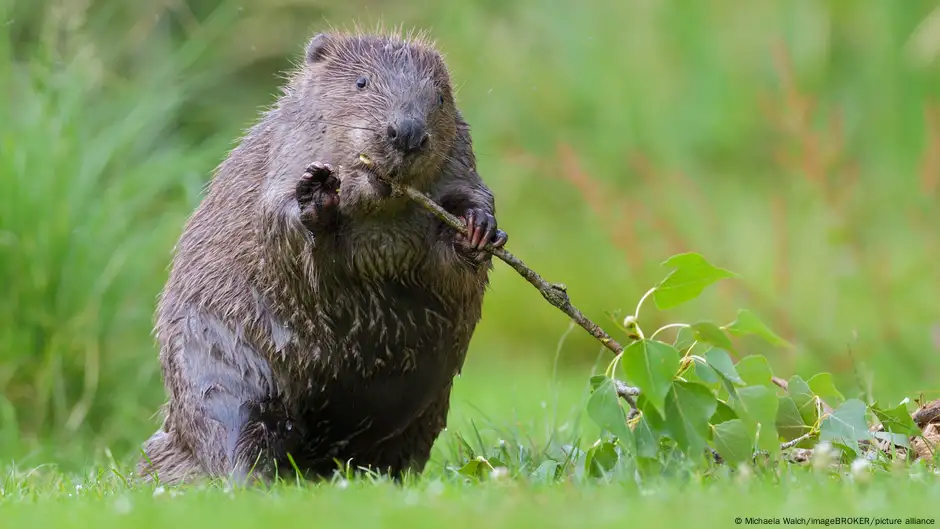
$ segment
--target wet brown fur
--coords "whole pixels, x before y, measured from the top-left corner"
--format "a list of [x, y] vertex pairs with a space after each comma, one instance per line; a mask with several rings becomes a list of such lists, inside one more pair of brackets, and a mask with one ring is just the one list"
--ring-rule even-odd
[[[379, 168], [422, 190], [458, 216], [472, 207], [495, 215], [493, 196], [476, 172], [469, 129], [454, 104], [449, 73], [440, 54], [423, 35], [332, 33], [311, 40], [306, 58], [291, 75], [282, 95], [217, 168], [205, 197], [188, 222], [175, 250], [170, 276], [159, 301], [155, 329], [168, 399], [163, 426], [144, 444], [145, 456], [137, 469], [143, 478], [169, 483], [224, 476], [270, 478], [274, 472], [294, 473], [287, 454], [306, 476], [329, 475], [340, 461], [398, 475], [407, 470], [423, 470], [432, 445], [445, 425], [453, 377], [460, 371], [478, 319], [491, 265], [489, 260], [474, 261], [455, 247], [454, 232], [415, 205], [389, 195], [357, 162], [359, 152], [367, 152]], [[338, 223], [314, 233], [301, 223], [295, 187], [305, 165], [319, 159], [335, 165], [341, 186]], [[425, 116], [431, 138], [428, 152], [409, 162], [385, 147], [378, 138], [397, 111]], [[368, 74], [369, 91], [357, 91], [356, 80]]]

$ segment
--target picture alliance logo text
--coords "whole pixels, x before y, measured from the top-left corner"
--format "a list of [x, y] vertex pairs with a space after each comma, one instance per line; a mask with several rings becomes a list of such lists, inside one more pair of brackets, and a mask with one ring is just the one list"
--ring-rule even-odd
[[820, 525], [824, 526], [845, 525], [860, 525], [871, 526], [894, 525], [935, 525], [935, 519], [929, 518], [908, 517], [904, 518], [877, 518], [861, 516], [857, 517], [828, 517], [824, 518], [814, 517], [741, 517], [735, 518], [735, 524], [756, 525]]

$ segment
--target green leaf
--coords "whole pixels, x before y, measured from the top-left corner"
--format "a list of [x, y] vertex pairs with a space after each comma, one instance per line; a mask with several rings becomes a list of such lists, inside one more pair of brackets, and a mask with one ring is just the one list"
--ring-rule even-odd
[[897, 433], [879, 431], [871, 433], [877, 439], [889, 441], [891, 444], [901, 446], [907, 448], [911, 448], [909, 436]]
[[597, 477], [601, 477], [614, 468], [619, 459], [614, 444], [609, 442], [602, 442], [592, 447], [588, 450], [585, 462], [585, 470], [592, 476]]
[[637, 409], [641, 412], [641, 417], [634, 429], [634, 436], [636, 440], [637, 450], [637, 456], [647, 458], [656, 458], [659, 454], [659, 440], [666, 431], [665, 421], [662, 416], [642, 393], [636, 400]]
[[633, 433], [636, 441], [636, 453], [637, 457], [654, 459], [658, 454], [658, 446], [660, 434], [651, 427], [648, 416], [644, 415], [639, 420], [636, 425]]
[[792, 397], [786, 396], [780, 396], [778, 399], [778, 408], [776, 420], [776, 426], [780, 436], [786, 441], [793, 440], [810, 431], [810, 427], [805, 424], [798, 408]]
[[542, 462], [533, 472], [533, 477], [536, 478], [537, 482], [546, 483], [553, 482], [557, 477], [557, 471], [559, 466], [560, 466], [558, 462], [549, 459]]
[[745, 384], [741, 378], [736, 370], [732, 360], [726, 351], [717, 348], [713, 348], [705, 353], [704, 357], [710, 366], [716, 371], [731, 381], [736, 383]]
[[737, 415], [729, 405], [718, 399], [716, 410], [709, 421], [713, 425], [715, 425], [732, 420], [737, 419]]
[[831, 442], [832, 446], [839, 449], [842, 453], [840, 458], [843, 464], [847, 464], [859, 457], [859, 446], [856, 440], [847, 443], [839, 442]]
[[737, 464], [749, 459], [753, 453], [753, 438], [744, 422], [738, 418], [712, 426], [714, 448], [724, 460], [732, 464]]
[[736, 398], [731, 400], [731, 407], [748, 428], [752, 439], [757, 436], [757, 443], [760, 448], [775, 456], [779, 451], [779, 441], [776, 426], [776, 422], [778, 407], [778, 399], [767, 386], [749, 386], [738, 389]]
[[694, 338], [700, 342], [707, 343], [719, 348], [727, 350], [734, 350], [732, 342], [724, 332], [716, 325], [710, 322], [699, 322], [691, 326]]
[[[685, 381], [703, 385], [709, 388], [713, 393], [717, 393], [721, 391], [721, 386], [726, 382], [711, 367], [704, 363], [696, 361], [692, 363], [693, 369], [684, 371], [681, 376]], [[706, 376], [707, 381], [698, 375], [700, 373]]]
[[613, 380], [606, 378], [590, 396], [587, 405], [587, 414], [598, 426], [616, 436], [630, 453], [636, 451], [632, 432], [626, 423], [626, 414], [622, 406]]
[[831, 373], [819, 373], [808, 379], [807, 384], [812, 392], [833, 408], [840, 406], [845, 400], [844, 396], [836, 388]]
[[654, 301], [660, 310], [672, 308], [698, 297], [706, 287], [722, 279], [736, 277], [735, 273], [714, 266], [697, 253], [684, 253], [672, 257], [662, 264], [675, 269], [667, 277], [656, 286], [653, 295]]
[[773, 386], [772, 378], [773, 376], [772, 371], [766, 358], [760, 355], [750, 355], [741, 359], [735, 367], [736, 371], [739, 375], [746, 385], [756, 385]]
[[606, 382], [610, 380], [610, 378], [604, 375], [595, 375], [590, 378], [590, 383], [592, 391], [595, 391], [599, 387]]
[[508, 468], [508, 465], [497, 457], [498, 456], [488, 457], [487, 461], [493, 469], [501, 467]]
[[479, 456], [470, 460], [462, 467], [457, 472], [461, 474], [476, 479], [485, 479], [493, 469], [488, 460], [484, 456]]
[[682, 353], [696, 341], [694, 333], [690, 327], [683, 327], [678, 330], [673, 346]]
[[709, 389], [702, 385], [679, 381], [675, 381], [672, 385], [666, 398], [666, 413], [665, 418], [666, 426], [672, 437], [677, 443], [680, 449], [688, 454], [700, 454], [705, 448], [709, 431], [709, 420], [715, 412], [717, 407], [717, 400]]
[[906, 407], [903, 403], [892, 409], [884, 410], [877, 407], [877, 402], [870, 408], [887, 431], [908, 436], [917, 436], [922, 435], [922, 431], [913, 420]]
[[751, 334], [756, 335], [773, 345], [782, 346], [791, 346], [791, 344], [776, 334], [771, 330], [752, 312], [745, 309], [738, 310], [737, 318], [732, 322], [725, 326], [725, 330], [735, 335], [741, 336]]
[[640, 475], [645, 476], [650, 476], [661, 475], [665, 473], [665, 464], [658, 459], [646, 458], [636, 459], [636, 468]]
[[704, 353], [705, 364], [698, 360], [693, 363], [693, 375], [686, 372], [685, 377], [688, 381], [699, 382], [714, 390], [719, 390], [718, 383], [722, 384], [730, 396], [735, 393], [735, 383], [744, 383], [735, 370], [732, 360], [724, 350], [712, 348]]
[[625, 374], [625, 378], [640, 389], [653, 406], [663, 414], [665, 397], [678, 370], [680, 361], [680, 354], [676, 349], [665, 343], [653, 340], [640, 340], [632, 344], [625, 349], [620, 364]]
[[858, 446], [857, 441], [870, 439], [871, 437], [865, 417], [866, 407], [864, 403], [857, 399], [849, 399], [823, 420], [820, 429], [820, 440], [845, 444], [858, 453]]
[[646, 397], [647, 396], [641, 394], [636, 400], [637, 407], [642, 412], [642, 416], [646, 419], [649, 425], [654, 432], [662, 433], [666, 431], [665, 421], [662, 415], [650, 402]]
[[710, 385], [720, 383], [721, 379], [716, 371], [713, 367], [706, 363], [695, 361], [693, 367], [695, 376], [703, 383], [706, 385]]
[[788, 394], [792, 397], [798, 408], [805, 424], [812, 426], [816, 424], [819, 418], [816, 398], [807, 383], [798, 375], [794, 375], [788, 382]]

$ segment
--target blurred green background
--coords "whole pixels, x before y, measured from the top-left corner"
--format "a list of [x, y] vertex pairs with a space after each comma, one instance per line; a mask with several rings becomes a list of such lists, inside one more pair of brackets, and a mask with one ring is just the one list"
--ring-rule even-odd
[[[613, 333], [607, 312], [632, 311], [639, 297], [668, 272], [659, 264], [675, 252], [698, 251], [716, 264], [741, 273], [687, 306], [661, 313], [648, 303], [640, 319], [645, 328], [698, 318], [725, 324], [746, 306], [796, 346], [771, 349], [760, 342], [738, 341], [742, 351], [767, 354], [778, 376], [832, 371], [846, 395], [874, 394], [881, 402], [938, 393], [940, 370], [940, 210], [940, 3], [926, 0], [605, 1], [465, 0], [459, 2], [292, 0], [225, 2], [221, 0], [0, 0], [0, 382], [0, 455], [6, 460], [85, 462], [108, 450], [124, 458], [157, 426], [153, 415], [164, 398], [151, 328], [155, 299], [165, 279], [172, 247], [213, 168], [276, 92], [312, 32], [329, 26], [375, 25], [427, 28], [445, 52], [458, 88], [458, 102], [473, 130], [480, 172], [496, 193], [499, 223], [511, 235], [509, 249], [549, 280], [567, 283], [575, 304]], [[581, 386], [602, 354], [587, 333], [574, 328], [516, 273], [498, 261], [484, 313], [459, 390], [455, 412], [472, 418], [477, 409], [513, 421], [509, 406], [536, 414], [553, 394], [575, 408]], [[555, 371], [563, 386], [547, 384]]]

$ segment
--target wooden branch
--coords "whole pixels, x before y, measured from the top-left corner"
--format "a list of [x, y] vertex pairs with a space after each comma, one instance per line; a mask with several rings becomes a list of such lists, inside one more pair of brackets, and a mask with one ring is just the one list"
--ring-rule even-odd
[[[563, 312], [616, 355], [623, 351], [623, 346], [615, 340], [571, 303], [564, 284], [548, 283], [541, 276], [504, 248], [495, 248], [487, 242], [484, 249], [505, 262], [537, 289], [548, 302]], [[406, 196], [423, 207], [443, 222], [463, 235], [468, 235], [465, 225], [455, 216], [445, 210], [426, 195], [412, 187], [382, 178], [393, 189], [393, 193]], [[637, 411], [634, 399], [639, 393], [639, 389], [630, 387], [618, 380], [618, 394], [630, 404], [632, 410]], [[787, 381], [776, 376], [771, 378], [774, 384], [786, 391], [788, 387]], [[833, 409], [822, 401], [824, 412], [831, 413]]]
[[[625, 349], [621, 345], [571, 303], [565, 285], [549, 283], [519, 259], [503, 248], [495, 248], [488, 242], [483, 248], [506, 263], [538, 290], [547, 301], [567, 315], [613, 353], [620, 354]], [[407, 197], [421, 206], [447, 225], [465, 236], [469, 235], [465, 225], [455, 216], [446, 211], [425, 194], [411, 187], [380, 176], [382, 180], [391, 187], [395, 195]], [[928, 423], [940, 420], [940, 400], [936, 400], [916, 411], [912, 417], [921, 429]], [[627, 402], [631, 408], [630, 419], [639, 413], [634, 399], [641, 394], [640, 389], [629, 386], [624, 382], [614, 379], [617, 395]], [[790, 441], [780, 444], [781, 450], [789, 449], [812, 437], [815, 432], [809, 432]], [[788, 382], [781, 378], [774, 376], [771, 381], [783, 390], [788, 392]], [[820, 403], [823, 413], [832, 413], [832, 408], [820, 399]], [[371, 162], [364, 155], [359, 158], [365, 164], [371, 166]], [[719, 463], [721, 459], [714, 449], [709, 448]]]
[[622, 397], [626, 398], [630, 398], [634, 397], [639, 396], [640, 390], [637, 388], [629, 386], [619, 381], [615, 381], [615, 385], [617, 393]]
[[631, 409], [628, 415], [628, 420], [632, 419], [640, 413], [635, 401], [635, 397], [639, 396], [640, 392], [639, 388], [629, 386], [623, 382], [615, 379], [614, 382], [618, 396], [627, 402]]
[[785, 450], [791, 448], [812, 437], [813, 432], [809, 432], [789, 441], [781, 444], [781, 450]]
[[[595, 323], [588, 318], [570, 302], [565, 285], [548, 283], [541, 276], [504, 248], [495, 248], [488, 242], [484, 249], [505, 262], [537, 289], [548, 302], [566, 314], [616, 355], [624, 351], [622, 346]], [[448, 225], [462, 234], [467, 235], [466, 227], [459, 219], [445, 210], [424, 194], [414, 188], [387, 181], [396, 192], [405, 195], [422, 206]]]
[[[623, 346], [587, 317], [570, 302], [565, 284], [548, 283], [536, 272], [527, 266], [519, 259], [503, 248], [495, 248], [488, 242], [483, 248], [506, 263], [538, 290], [548, 302], [563, 312], [616, 355], [623, 351]], [[467, 228], [458, 218], [445, 210], [425, 194], [411, 187], [383, 178], [386, 183], [391, 186], [393, 193], [406, 196], [423, 207], [443, 222], [463, 235], [468, 236]], [[619, 381], [615, 381], [617, 385], [617, 393], [630, 404], [632, 411], [637, 411], [634, 399], [641, 391], [637, 388], [631, 387]]]
[[[536, 272], [527, 266], [519, 259], [503, 248], [495, 248], [487, 242], [484, 249], [505, 262], [537, 289], [548, 302], [566, 314], [613, 353], [620, 354], [624, 347], [615, 340], [574, 306], [569, 299], [565, 285], [548, 283]], [[396, 194], [406, 196], [423, 207], [443, 222], [463, 235], [468, 236], [466, 227], [458, 218], [448, 212], [423, 193], [409, 186], [386, 180]], [[631, 409], [630, 418], [639, 413], [634, 399], [641, 394], [639, 388], [632, 387], [618, 380], [614, 380], [617, 394], [628, 403]], [[811, 437], [810, 432], [781, 445], [782, 450], [790, 448]], [[771, 381], [785, 391], [789, 390], [787, 380], [774, 376]], [[939, 413], [936, 409], [926, 410], [923, 414], [932, 418]], [[825, 413], [832, 413], [832, 408], [821, 401]]]
[[918, 427], [923, 430], [929, 423], [940, 422], [940, 398], [930, 403], [925, 404], [912, 414], [912, 418]]

